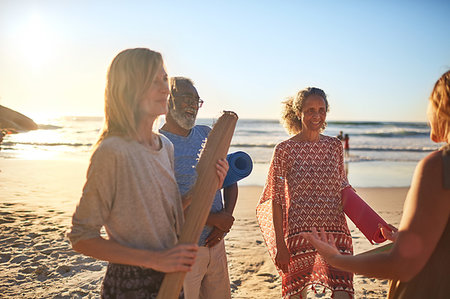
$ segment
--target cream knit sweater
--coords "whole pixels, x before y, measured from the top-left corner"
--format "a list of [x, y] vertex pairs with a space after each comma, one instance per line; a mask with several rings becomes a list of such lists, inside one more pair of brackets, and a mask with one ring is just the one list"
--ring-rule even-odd
[[73, 244], [80, 240], [98, 237], [102, 226], [106, 229], [108, 238], [128, 247], [143, 249], [160, 250], [172, 247], [176, 244], [183, 220], [183, 214], [180, 196], [174, 174], [173, 144], [164, 136], [160, 135], [163, 147], [158, 151], [152, 151], [135, 141], [131, 140], [126, 140], [120, 137], [109, 137], [105, 139], [92, 155], [82, 196], [73, 216], [71, 230], [68, 235]]

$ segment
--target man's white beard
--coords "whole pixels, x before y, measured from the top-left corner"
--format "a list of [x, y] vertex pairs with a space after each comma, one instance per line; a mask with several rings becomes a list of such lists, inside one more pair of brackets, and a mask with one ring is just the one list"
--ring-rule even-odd
[[172, 109], [174, 108], [169, 108], [169, 112], [177, 124], [181, 127], [186, 130], [188, 130], [192, 129], [195, 125], [195, 118], [191, 119], [186, 117], [184, 114], [179, 112], [181, 110]]

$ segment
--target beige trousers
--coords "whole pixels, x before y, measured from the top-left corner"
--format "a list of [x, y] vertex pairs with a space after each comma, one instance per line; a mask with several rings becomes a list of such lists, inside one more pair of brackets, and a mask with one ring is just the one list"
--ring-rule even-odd
[[198, 251], [195, 263], [191, 271], [186, 274], [183, 286], [185, 299], [208, 299], [212, 298], [217, 299], [231, 299], [230, 285], [224, 240], [223, 240], [211, 248], [201, 246]]

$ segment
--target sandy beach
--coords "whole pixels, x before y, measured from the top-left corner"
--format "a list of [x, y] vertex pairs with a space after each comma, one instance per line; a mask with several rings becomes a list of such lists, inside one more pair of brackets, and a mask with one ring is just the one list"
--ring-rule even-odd
[[[65, 235], [70, 225], [71, 215], [80, 196], [86, 173], [87, 161], [0, 159], [0, 297], [11, 298], [98, 298], [102, 278], [104, 274], [106, 263], [79, 254], [73, 251]], [[281, 290], [281, 281], [268, 254], [255, 217], [255, 207], [262, 189], [262, 186], [240, 186], [238, 202], [234, 215], [236, 219], [234, 226], [226, 238], [232, 293], [232, 298], [280, 298]], [[389, 223], [398, 226], [403, 204], [408, 188], [356, 188], [361, 197]], [[387, 281], [372, 279], [356, 275], [354, 280], [355, 288], [355, 298], [385, 298], [388, 287]], [[350, 221], [349, 225], [353, 237], [355, 254], [374, 248]], [[329, 293], [313, 295], [317, 298], [329, 298]]]

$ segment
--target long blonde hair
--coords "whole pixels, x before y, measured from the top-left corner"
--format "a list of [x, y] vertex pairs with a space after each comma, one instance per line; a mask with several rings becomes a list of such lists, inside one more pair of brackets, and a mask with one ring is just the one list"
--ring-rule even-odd
[[128, 138], [135, 138], [137, 134], [137, 126], [139, 122], [139, 104], [144, 93], [151, 86], [158, 71], [163, 64], [163, 60], [161, 54], [146, 48], [135, 48], [133, 49], [127, 49], [119, 53], [112, 61], [107, 74], [107, 81], [105, 91], [105, 121], [99, 137], [94, 147], [95, 148], [107, 137], [113, 135], [122, 136]]
[[435, 84], [435, 85], [429, 99], [434, 108], [435, 113], [434, 118], [435, 122], [431, 123], [432, 129], [433, 134], [440, 140], [448, 143], [450, 136], [450, 71], [443, 74]]

